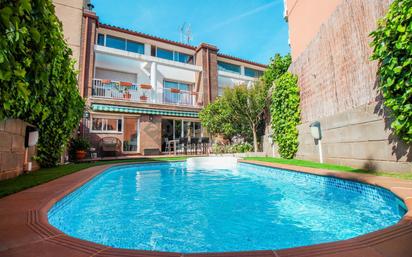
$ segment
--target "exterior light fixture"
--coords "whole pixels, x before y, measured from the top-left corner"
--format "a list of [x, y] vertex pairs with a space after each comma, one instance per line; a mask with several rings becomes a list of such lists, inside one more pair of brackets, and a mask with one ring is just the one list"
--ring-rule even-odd
[[310, 124], [310, 128], [311, 134], [316, 141], [318, 142], [319, 154], [319, 159], [320, 163], [323, 163], [323, 157], [322, 146], [321, 142], [322, 138], [321, 125], [319, 121], [316, 121]]

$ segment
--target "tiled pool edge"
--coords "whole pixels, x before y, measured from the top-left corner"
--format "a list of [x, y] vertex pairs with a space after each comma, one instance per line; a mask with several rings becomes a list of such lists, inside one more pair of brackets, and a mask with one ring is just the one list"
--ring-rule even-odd
[[404, 201], [409, 211], [399, 223], [388, 228], [352, 239], [324, 244], [274, 251], [260, 251], [233, 253], [211, 253], [193, 254], [171, 253], [117, 249], [93, 243], [68, 236], [50, 225], [47, 220], [47, 212], [56, 202], [110, 167], [132, 163], [120, 163], [89, 168], [30, 189], [0, 199], [0, 256], [90, 256], [102, 257], [107, 256], [138, 256], [142, 257], [159, 256], [224, 256], [228, 257], [235, 256], [262, 256], [285, 257], [323, 256], [342, 257], [359, 256], [378, 257], [386, 256], [411, 257], [412, 247], [411, 243], [412, 239], [412, 181], [406, 181], [369, 175], [337, 172], [262, 162], [252, 161], [240, 161], [247, 163], [308, 173], [324, 176], [329, 176], [377, 185], [393, 192]]

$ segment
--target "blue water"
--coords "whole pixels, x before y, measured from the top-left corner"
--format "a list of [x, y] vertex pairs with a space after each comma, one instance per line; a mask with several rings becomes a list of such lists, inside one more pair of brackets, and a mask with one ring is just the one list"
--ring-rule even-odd
[[235, 170], [187, 170], [185, 162], [166, 164], [150, 164], [122, 166], [111, 168], [60, 201], [49, 212], [49, 222], [67, 234], [79, 238], [114, 247], [135, 249], [183, 252], [210, 252], [278, 249], [308, 245], [351, 238], [389, 226], [398, 222], [405, 213], [402, 202], [387, 190], [363, 184], [336, 179], [240, 163]]

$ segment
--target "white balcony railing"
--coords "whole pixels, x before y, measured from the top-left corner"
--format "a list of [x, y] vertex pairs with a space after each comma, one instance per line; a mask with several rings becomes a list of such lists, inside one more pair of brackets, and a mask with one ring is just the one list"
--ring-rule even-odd
[[147, 103], [188, 106], [195, 106], [195, 100], [196, 94], [189, 91], [185, 91], [172, 88], [164, 88], [160, 89], [156, 92], [149, 84], [140, 84], [140, 85], [132, 83], [98, 79], [93, 79], [92, 88], [92, 97], [101, 98], [134, 102]]

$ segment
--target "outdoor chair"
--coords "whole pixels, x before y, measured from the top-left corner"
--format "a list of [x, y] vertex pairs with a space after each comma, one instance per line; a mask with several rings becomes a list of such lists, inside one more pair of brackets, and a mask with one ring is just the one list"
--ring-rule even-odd
[[182, 153], [187, 154], [188, 146], [188, 138], [186, 137], [184, 138], [180, 138], [179, 141], [179, 147], [182, 151]]
[[196, 154], [195, 155], [197, 154], [197, 150], [199, 146], [200, 139], [198, 137], [194, 137], [190, 139], [190, 146], [192, 153]]
[[209, 151], [210, 141], [209, 137], [201, 137], [200, 140], [201, 150], [203, 154], [207, 154]]
[[122, 143], [121, 142], [118, 138], [112, 137], [105, 137], [100, 140], [99, 144], [101, 155], [104, 156], [108, 154], [109, 153], [113, 154], [114, 156], [118, 156], [121, 152], [121, 147]]

